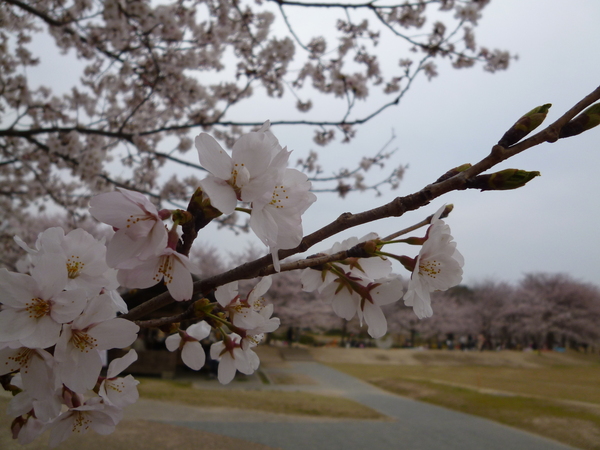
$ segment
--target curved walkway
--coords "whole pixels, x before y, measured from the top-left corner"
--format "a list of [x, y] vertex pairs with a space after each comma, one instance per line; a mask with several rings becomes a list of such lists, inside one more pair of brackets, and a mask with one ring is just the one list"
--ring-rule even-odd
[[[274, 414], [193, 409], [197, 414], [191, 414], [188, 407], [185, 414], [169, 414], [164, 408], [159, 417], [147, 414], [145, 419], [158, 421], [214, 433], [286, 450], [355, 450], [507, 450], [567, 450], [571, 447], [484, 419], [398, 396], [384, 391], [355, 378], [313, 361], [300, 351], [292, 349], [282, 353], [287, 362], [265, 363], [262, 369], [263, 375], [270, 379], [300, 380], [300, 384], [264, 384], [257, 375], [243, 383], [245, 389], [288, 390], [335, 394], [351, 399], [380, 412], [388, 417], [387, 421], [350, 420], [292, 417]], [[193, 383], [200, 388], [228, 389], [211, 380]]]

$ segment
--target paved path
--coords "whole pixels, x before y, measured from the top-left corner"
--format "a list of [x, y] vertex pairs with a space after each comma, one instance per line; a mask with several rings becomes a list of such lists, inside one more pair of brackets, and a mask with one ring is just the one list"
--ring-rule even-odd
[[[213, 411], [194, 415], [184, 414], [171, 415], [165, 410], [160, 417], [146, 417], [149, 419], [206, 431], [286, 450], [363, 450], [541, 450], [566, 450], [570, 448], [559, 443], [486, 420], [391, 394], [352, 377], [316, 362], [305, 360], [301, 354], [289, 358], [285, 364], [264, 365], [263, 372], [268, 378], [276, 379], [281, 376], [301, 380], [302, 384], [291, 385], [263, 384], [257, 375], [242, 383], [237, 383], [235, 388], [257, 389], [306, 391], [339, 395], [351, 399], [387, 415], [388, 421], [325, 419], [290, 417], [273, 414], [223, 411]], [[194, 383], [200, 388], [226, 389], [214, 381]]]

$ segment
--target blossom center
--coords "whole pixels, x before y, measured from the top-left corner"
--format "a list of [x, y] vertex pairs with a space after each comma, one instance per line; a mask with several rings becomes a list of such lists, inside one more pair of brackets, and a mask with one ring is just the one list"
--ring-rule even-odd
[[240, 189], [249, 182], [250, 178], [250, 174], [248, 170], [243, 163], [235, 163], [230, 178], [229, 183], [235, 190]]
[[162, 257], [162, 259], [157, 270], [157, 272], [153, 278], [157, 282], [161, 281], [164, 276], [164, 284], [167, 285], [173, 282], [173, 274], [172, 276], [173, 269], [173, 264], [172, 257], [166, 256], [167, 257]]
[[442, 264], [435, 260], [431, 260], [427, 261], [419, 263], [419, 272], [424, 275], [428, 276], [431, 278], [435, 278], [441, 272], [441, 268]]
[[122, 393], [124, 390], [124, 386], [123, 382], [113, 378], [114, 379], [106, 380], [105, 383], [105, 387], [106, 389], [110, 389], [118, 393]]
[[126, 223], [126, 228], [130, 228], [134, 225], [141, 221], [152, 220], [156, 220], [155, 218], [150, 215], [146, 214], [147, 215], [141, 215], [137, 216], [131, 215], [127, 218]]
[[[8, 359], [13, 361], [19, 365], [22, 369], [25, 368], [26, 370], [29, 361], [35, 352], [35, 350], [27, 348], [23, 348], [15, 354], [9, 357]], [[27, 370], [24, 371], [27, 372]]]
[[273, 192], [271, 201], [268, 203], [278, 209], [284, 208], [285, 204], [282, 204], [282, 200], [288, 200], [289, 198], [286, 190], [284, 185], [276, 186]]
[[31, 318], [39, 319], [45, 316], [50, 314], [51, 308], [51, 301], [45, 300], [38, 298], [32, 298], [31, 301], [25, 304], [25, 309]]
[[79, 260], [79, 256], [71, 255], [71, 257], [67, 259], [67, 263], [66, 263], [68, 274], [68, 279], [73, 279], [77, 278], [84, 268], [86, 264]]
[[94, 349], [98, 340], [91, 336], [84, 331], [80, 330], [73, 330], [71, 340], [72, 345], [79, 350], [86, 353], [91, 349]]
[[80, 411], [74, 413], [72, 433], [83, 433], [88, 430], [92, 421], [86, 414]]

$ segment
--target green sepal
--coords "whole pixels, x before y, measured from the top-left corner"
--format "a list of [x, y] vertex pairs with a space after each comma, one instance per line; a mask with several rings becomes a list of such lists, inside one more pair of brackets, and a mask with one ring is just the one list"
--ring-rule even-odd
[[564, 138], [577, 135], [594, 127], [600, 125], [600, 103], [596, 103], [588, 108], [572, 120], [562, 127], [559, 133], [559, 138]]
[[518, 120], [503, 136], [497, 144], [506, 148], [516, 143], [526, 136], [540, 125], [544, 121], [549, 110], [552, 105], [548, 103], [533, 109]]

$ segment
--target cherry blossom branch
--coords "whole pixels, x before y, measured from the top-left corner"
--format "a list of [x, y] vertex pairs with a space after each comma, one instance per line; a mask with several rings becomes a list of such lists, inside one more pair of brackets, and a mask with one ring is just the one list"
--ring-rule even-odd
[[411, 3], [407, 2], [389, 5], [375, 5], [376, 1], [371, 1], [364, 3], [343, 3], [335, 2], [329, 3], [325, 2], [321, 3], [303, 2], [284, 0], [268, 0], [282, 6], [289, 6], [310, 7], [321, 8], [360, 9], [367, 9], [371, 10], [378, 9], [389, 9], [400, 8], [404, 6], [421, 6], [427, 4], [441, 3], [439, 0], [429, 0]]
[[[398, 197], [382, 206], [356, 214], [344, 213], [333, 222], [304, 237], [300, 245], [294, 249], [279, 250], [279, 258], [283, 259], [306, 251], [316, 244], [347, 229], [389, 217], [399, 217], [409, 211], [416, 210], [448, 192], [468, 187], [469, 180], [507, 159], [530, 148], [546, 142], [552, 143], [558, 140], [560, 129], [584, 109], [600, 99], [600, 86], [580, 101], [553, 123], [538, 133], [508, 148], [494, 145], [489, 155], [468, 169], [442, 181], [438, 181], [428, 185], [419, 191], [404, 197]], [[244, 264], [222, 274], [194, 282], [194, 292], [207, 293], [219, 286], [241, 279], [250, 279], [275, 273], [271, 254]], [[123, 317], [131, 319], [142, 317], [173, 302], [169, 294], [165, 293], [131, 310]], [[293, 263], [290, 270], [322, 264], [321, 260], [312, 258], [312, 262]], [[394, 234], [387, 238], [395, 238]]]

